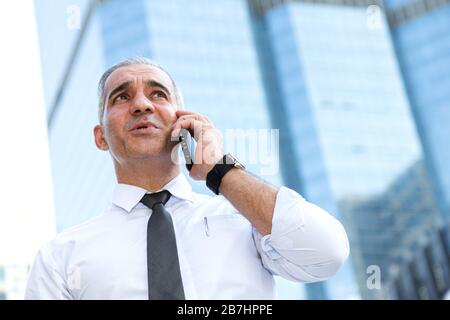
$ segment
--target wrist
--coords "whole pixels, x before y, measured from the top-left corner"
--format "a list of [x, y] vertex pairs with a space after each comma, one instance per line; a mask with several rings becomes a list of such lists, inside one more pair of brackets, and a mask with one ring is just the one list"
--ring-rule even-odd
[[208, 173], [206, 179], [206, 183], [209, 189], [213, 191], [217, 196], [220, 192], [219, 189], [223, 179], [226, 174], [231, 170], [235, 168], [242, 169], [246, 168], [235, 158], [230, 154], [225, 154]]

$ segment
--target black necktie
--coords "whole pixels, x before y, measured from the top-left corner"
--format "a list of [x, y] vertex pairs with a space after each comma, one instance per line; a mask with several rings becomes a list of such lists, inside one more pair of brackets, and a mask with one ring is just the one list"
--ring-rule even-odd
[[148, 281], [148, 292], [150, 300], [160, 300], [164, 299], [179, 300], [184, 300], [185, 298], [178, 257], [176, 241], [173, 224], [170, 214], [164, 207], [171, 195], [169, 191], [165, 190], [151, 194], [146, 194], [140, 201], [152, 210], [152, 214], [149, 220], [147, 228], [147, 259]]

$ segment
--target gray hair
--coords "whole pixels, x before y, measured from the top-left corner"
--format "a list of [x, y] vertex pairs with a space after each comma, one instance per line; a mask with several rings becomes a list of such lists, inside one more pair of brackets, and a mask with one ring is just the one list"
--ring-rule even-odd
[[184, 104], [181, 92], [177, 87], [175, 82], [171, 76], [162, 66], [155, 62], [147, 58], [143, 57], [133, 57], [131, 58], [127, 58], [112, 66], [104, 72], [99, 81], [98, 86], [99, 105], [98, 106], [98, 115], [100, 124], [102, 124], [103, 117], [105, 108], [105, 84], [109, 76], [116, 70], [122, 67], [133, 65], [147, 65], [152, 66], [158, 68], [164, 72], [168, 75], [172, 83], [174, 90], [175, 101], [178, 107], [182, 109]]

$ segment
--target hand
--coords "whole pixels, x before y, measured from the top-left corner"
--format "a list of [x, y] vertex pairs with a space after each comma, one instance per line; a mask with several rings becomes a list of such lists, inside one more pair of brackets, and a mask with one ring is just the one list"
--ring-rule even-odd
[[207, 117], [196, 113], [184, 110], [176, 111], [177, 120], [172, 127], [172, 137], [178, 137], [181, 129], [187, 129], [193, 136], [197, 143], [194, 154], [193, 165], [190, 171], [190, 176], [196, 180], [205, 180], [208, 173], [223, 156], [223, 140], [220, 132]]

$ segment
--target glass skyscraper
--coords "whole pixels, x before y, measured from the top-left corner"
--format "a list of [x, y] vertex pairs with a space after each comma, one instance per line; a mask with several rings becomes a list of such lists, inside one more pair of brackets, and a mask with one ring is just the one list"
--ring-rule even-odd
[[450, 132], [450, 80], [450, 0], [386, 0], [385, 4], [388, 9], [392, 32], [404, 80], [423, 146], [426, 151], [427, 166], [433, 178], [434, 187], [439, 197], [439, 204], [448, 220], [450, 212], [450, 155], [450, 149], [446, 147]]
[[[49, 10], [63, 12], [70, 6], [79, 7], [82, 19], [90, 9], [88, 0], [65, 0], [52, 7], [44, 1], [36, 0], [46, 99], [50, 115], [58, 92], [63, 91], [49, 129], [58, 231], [63, 230], [99, 213], [108, 204], [115, 177], [109, 154], [97, 150], [93, 141], [92, 129], [97, 122], [97, 80], [107, 67], [129, 56], [146, 56], [162, 64], [171, 74], [183, 92], [185, 108], [208, 116], [223, 133], [228, 129], [241, 129], [250, 136], [260, 129], [279, 128], [280, 171], [262, 177], [278, 185], [283, 184], [296, 190], [308, 200], [326, 209], [344, 223], [351, 242], [351, 257], [335, 278], [322, 283], [306, 285], [306, 297], [314, 299], [395, 298], [413, 294], [415, 283], [430, 276], [425, 266], [404, 273], [410, 278], [398, 277], [400, 270], [411, 267], [404, 262], [417, 258], [413, 253], [441, 222], [441, 213], [448, 207], [450, 191], [449, 169], [444, 165], [450, 154], [443, 146], [450, 129], [444, 125], [449, 113], [446, 85], [450, 79], [445, 69], [450, 41], [438, 30], [447, 30], [449, 9], [444, 4], [408, 19], [401, 16], [411, 1], [321, 0], [299, 1], [273, 0], [168, 0], [96, 1], [92, 16], [85, 29], [56, 29], [56, 25], [65, 25], [67, 16], [56, 16], [54, 21], [47, 19]], [[280, 298], [304, 298], [303, 286], [279, 280]], [[372, 288], [367, 284], [373, 267], [379, 268], [381, 287]], [[261, 176], [261, 165], [237, 154], [252, 172]], [[438, 27], [429, 22], [425, 33], [417, 21], [439, 21]], [[192, 182], [195, 191], [208, 192], [203, 183]], [[434, 297], [432, 288], [424, 291], [423, 297]], [[75, 51], [76, 55], [71, 64], [68, 57]]]
[[[57, 231], [61, 231], [84, 221], [101, 212], [109, 202], [114, 180], [113, 169], [108, 154], [100, 152], [94, 144], [92, 131], [97, 122], [97, 82], [105, 68], [104, 58], [101, 50], [101, 34], [98, 19], [91, 19], [68, 79], [58, 109], [49, 125], [50, 152], [52, 165]], [[89, 0], [73, 1], [35, 1], [43, 71], [45, 99], [50, 112], [61, 83], [64, 78], [70, 56], [75, 48], [76, 41], [81, 32], [79, 26], [69, 27], [68, 23], [72, 17], [72, 12], [68, 9], [72, 8], [80, 10], [80, 20], [84, 17], [88, 8]], [[51, 11], [53, 19], [48, 18]]]
[[[255, 1], [256, 27], [260, 34], [259, 38], [267, 50], [261, 54], [262, 67], [270, 84], [267, 88], [272, 107], [284, 114], [274, 118], [277, 126], [287, 131], [282, 142], [283, 174], [288, 184], [344, 221], [351, 240], [351, 259], [336, 278], [321, 284], [309, 286], [308, 292], [311, 298], [349, 298], [353, 297], [374, 298], [380, 297], [382, 290], [372, 290], [367, 286], [368, 272], [372, 266], [379, 267], [383, 280], [389, 279], [390, 265], [414, 248], [414, 238], [438, 225], [439, 217], [427, 172], [420, 165], [423, 153], [397, 61], [385, 13], [371, 1], [332, 1], [275, 1]], [[411, 171], [413, 185], [399, 182]], [[400, 249], [386, 245], [391, 242], [401, 244]], [[403, 201], [400, 194], [410, 195]]]

